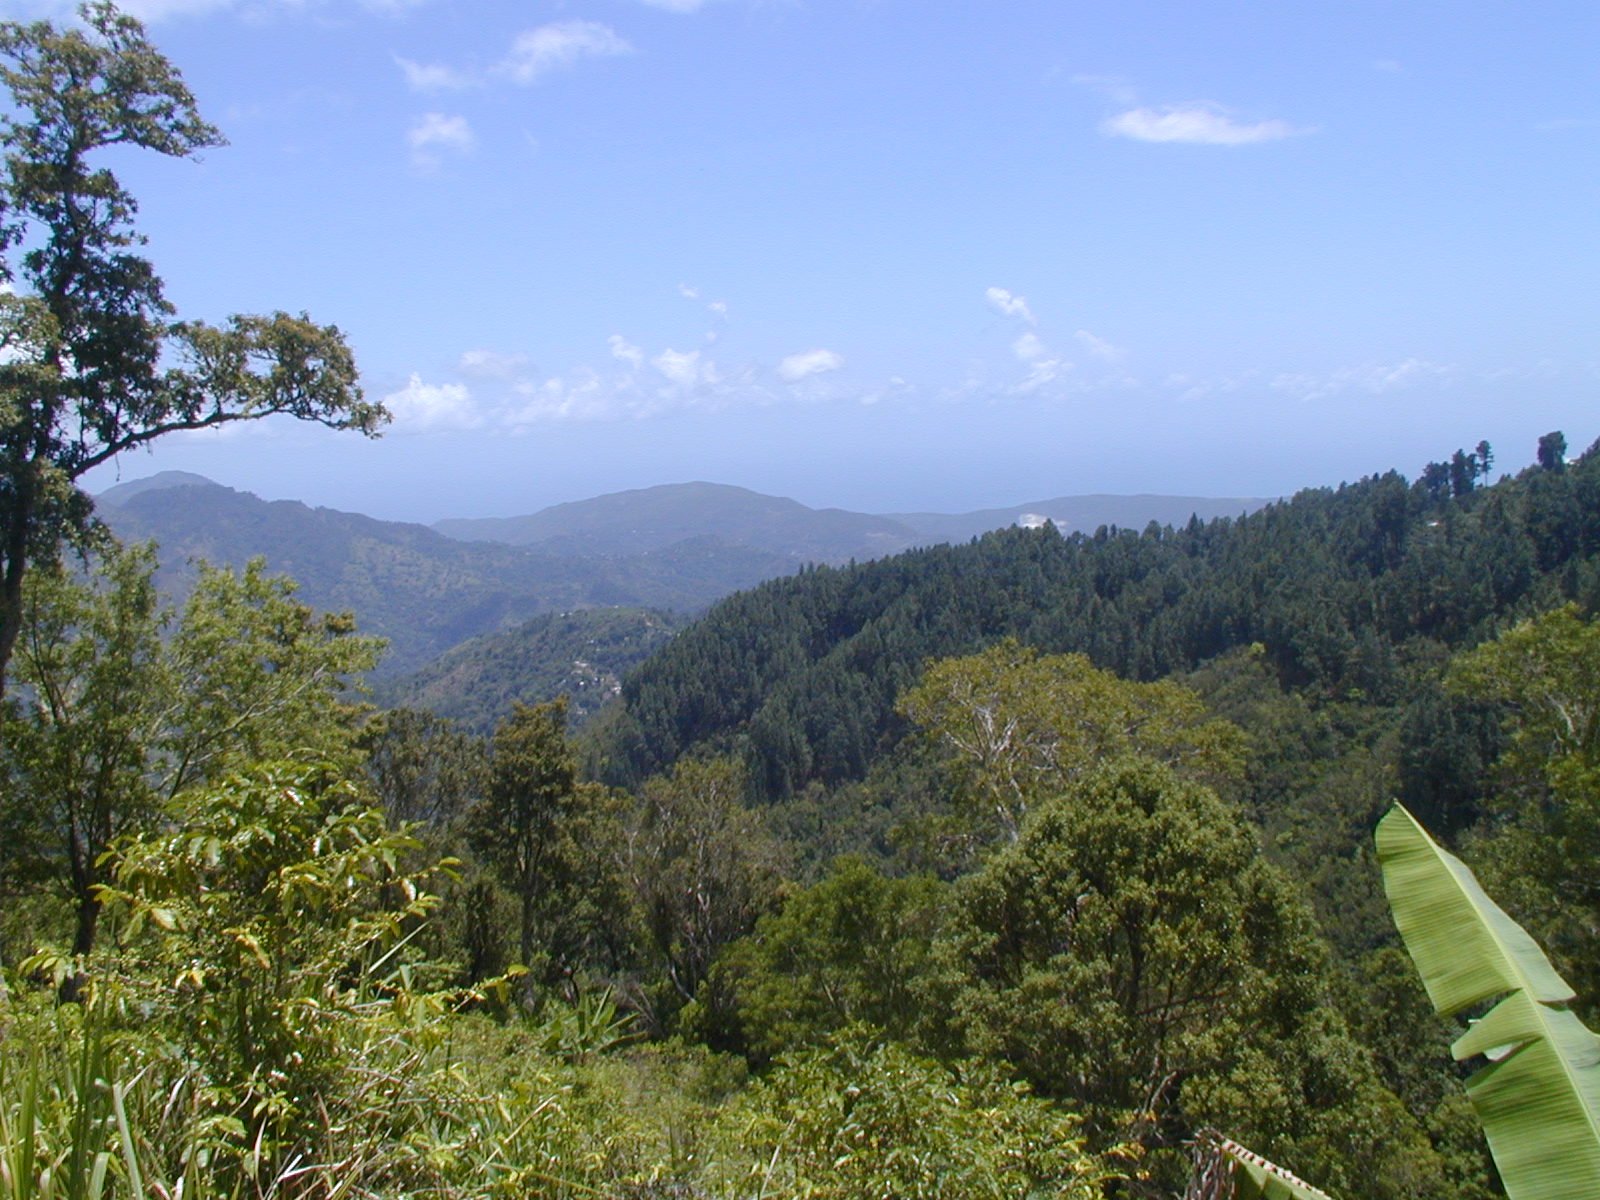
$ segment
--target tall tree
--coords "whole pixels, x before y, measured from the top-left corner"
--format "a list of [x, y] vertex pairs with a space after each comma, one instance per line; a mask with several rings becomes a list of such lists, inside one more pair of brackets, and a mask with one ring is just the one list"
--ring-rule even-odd
[[1242, 767], [1243, 737], [1235, 725], [1213, 717], [1197, 694], [1173, 682], [1131, 683], [1096, 667], [1082, 654], [1044, 655], [1009, 638], [980, 654], [931, 663], [918, 685], [904, 694], [898, 707], [946, 757], [961, 799], [1013, 842], [1017, 840], [1030, 805], [1040, 797], [1052, 795], [1098, 763], [1132, 754], [1167, 763], [1210, 782], [1237, 775]]
[[107, 148], [135, 147], [182, 159], [223, 143], [218, 130], [202, 119], [178, 72], [149, 41], [141, 24], [103, 0], [81, 6], [82, 28], [57, 29], [52, 23], [0, 23], [0, 79], [9, 94], [9, 111], [0, 118], [0, 280], [14, 287], [0, 297], [0, 697], [21, 623], [23, 579], [32, 564], [52, 561], [65, 541], [85, 541], [94, 529], [92, 503], [78, 482], [93, 468], [167, 433], [280, 414], [373, 435], [389, 414], [362, 398], [352, 357], [339, 329], [287, 314], [231, 317], [223, 326], [178, 320], [133, 225], [137, 200], [98, 159]]
[[1540, 437], [1537, 446], [1537, 463], [1543, 470], [1557, 472], [1564, 471], [1566, 463], [1566, 440], [1562, 431], [1553, 431]]
[[382, 642], [355, 634], [348, 616], [322, 616], [294, 599], [292, 581], [266, 575], [259, 559], [241, 573], [205, 567], [171, 637], [163, 638], [170, 618], [156, 604], [153, 553], [146, 547], [107, 551], [92, 578], [79, 578], [59, 564], [30, 573], [16, 663], [25, 701], [0, 714], [0, 733], [7, 749], [0, 764], [15, 797], [10, 844], [0, 849], [0, 883], [10, 874], [56, 887], [75, 909], [74, 953], [87, 954], [93, 947], [100, 906], [97, 894], [109, 871], [103, 857], [115, 839], [143, 827], [181, 791], [259, 761], [290, 760], [353, 768], [362, 711], [345, 696], [348, 678], [374, 666]]
[[662, 1029], [669, 1014], [697, 997], [720, 950], [752, 931], [759, 917], [777, 907], [785, 867], [783, 850], [756, 813], [742, 803], [747, 781], [737, 762], [726, 759], [680, 761], [669, 776], [654, 777], [643, 785], [639, 805], [626, 832], [623, 867], [643, 922], [649, 951], [667, 980], [661, 996], [637, 996], [650, 1024]]
[[517, 703], [494, 734], [488, 794], [469, 814], [469, 839], [476, 851], [495, 871], [519, 903], [519, 959], [524, 966], [533, 967], [542, 922], [544, 902], [552, 896], [572, 865], [565, 860], [564, 826], [575, 805], [576, 761], [566, 739], [567, 702], [565, 698], [534, 706]]

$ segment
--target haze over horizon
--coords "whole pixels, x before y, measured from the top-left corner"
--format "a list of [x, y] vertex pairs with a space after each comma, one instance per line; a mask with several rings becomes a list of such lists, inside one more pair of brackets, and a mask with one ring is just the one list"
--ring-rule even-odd
[[[107, 158], [139, 198], [149, 253], [182, 317], [301, 308], [349, 333], [369, 394], [390, 404], [396, 423], [375, 443], [281, 421], [173, 437], [85, 481], [92, 491], [174, 468], [243, 490], [403, 520], [512, 515], [619, 490], [701, 479], [863, 512], [966, 511], [1089, 492], [1269, 497], [1437, 459], [1487, 438], [1505, 471], [1530, 463], [1539, 434], [1562, 428], [1574, 453], [1593, 440], [1600, 257], [1593, 252], [1600, 103], [1591, 74], [1600, 10], [1578, 2], [1442, 9], [1381, 4], [1190, 6], [1167, 0], [1092, 10], [1034, 0], [1000, 6], [810, 5], [780, 0], [592, 0], [459, 7], [428, 0], [145, 0], [130, 4], [231, 141], [195, 164], [130, 155]], [[64, 16], [54, 0], [5, 0], [0, 16]]]

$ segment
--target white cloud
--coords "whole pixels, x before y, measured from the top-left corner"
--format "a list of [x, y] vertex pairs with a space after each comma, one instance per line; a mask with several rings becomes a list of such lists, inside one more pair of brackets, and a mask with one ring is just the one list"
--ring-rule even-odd
[[728, 312], [728, 303], [724, 300], [717, 300], [708, 303], [706, 307], [712, 313], [719, 316], [725, 317]]
[[1303, 401], [1319, 401], [1342, 393], [1357, 392], [1380, 394], [1448, 380], [1456, 373], [1453, 367], [1413, 357], [1396, 363], [1367, 365], [1341, 368], [1321, 374], [1284, 372], [1275, 376], [1268, 382], [1271, 389]]
[[395, 418], [395, 429], [423, 431], [475, 429], [483, 425], [483, 418], [474, 405], [468, 387], [458, 384], [432, 385], [423, 383], [419, 375], [413, 372], [405, 388], [386, 396], [383, 402]]
[[677, 387], [687, 389], [719, 383], [721, 378], [714, 363], [709, 360], [703, 362], [700, 350], [681, 352], [668, 348], [651, 360], [652, 366], [671, 383]]
[[778, 374], [786, 381], [792, 383], [811, 376], [840, 369], [845, 364], [842, 356], [833, 351], [819, 348], [785, 357], [778, 365]]
[[1080, 329], [1074, 332], [1075, 339], [1091, 354], [1106, 361], [1117, 361], [1125, 356], [1124, 350], [1086, 330]]
[[608, 345], [613, 358], [622, 361], [628, 362], [635, 371], [642, 367], [644, 355], [641, 348], [630, 343], [619, 334], [611, 334], [608, 339]]
[[529, 366], [528, 356], [521, 354], [509, 354], [481, 348], [467, 350], [459, 357], [458, 368], [463, 374], [480, 378], [505, 380], [519, 377]]
[[1007, 316], [1018, 317], [1032, 324], [1036, 324], [1034, 316], [1031, 312], [1024, 297], [1013, 294], [1006, 289], [998, 287], [989, 287], [984, 294], [988, 303], [998, 311]]
[[477, 82], [467, 73], [446, 65], [418, 63], [395, 55], [395, 62], [402, 70], [408, 87], [414, 92], [429, 93], [467, 88]]
[[1284, 139], [1306, 131], [1276, 119], [1250, 123], [1239, 123], [1218, 106], [1206, 103], [1192, 103], [1155, 108], [1139, 107], [1107, 119], [1101, 126], [1103, 132], [1144, 142], [1219, 145], [1239, 145]]
[[475, 137], [467, 120], [460, 116], [447, 116], [436, 112], [424, 114], [408, 132], [407, 141], [411, 148], [414, 165], [424, 169], [434, 169], [440, 165], [443, 153], [468, 154], [475, 147]]
[[1013, 351], [1018, 358], [1024, 361], [1033, 361], [1046, 357], [1049, 352], [1037, 335], [1032, 332], [1024, 332], [1013, 344]]
[[684, 298], [690, 300], [698, 300], [700, 295], [699, 289], [691, 285], [684, 283], [680, 283], [677, 288], [679, 294]]
[[531, 84], [550, 71], [571, 65], [583, 58], [620, 56], [632, 52], [632, 46], [608, 26], [598, 22], [579, 19], [567, 19], [528, 30], [518, 36], [500, 70], [514, 82], [523, 85]]

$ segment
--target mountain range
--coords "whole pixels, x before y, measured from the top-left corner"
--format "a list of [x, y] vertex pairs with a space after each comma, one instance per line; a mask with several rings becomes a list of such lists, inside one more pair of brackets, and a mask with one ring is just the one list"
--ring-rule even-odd
[[1264, 500], [1179, 497], [1068, 497], [976, 513], [876, 515], [806, 507], [798, 502], [725, 485], [690, 483], [615, 493], [506, 519], [442, 521], [432, 528], [286, 501], [269, 501], [186, 472], [166, 472], [110, 488], [96, 497], [97, 512], [124, 540], [155, 540], [161, 547], [159, 581], [166, 594], [181, 599], [195, 575], [194, 560], [237, 566], [257, 556], [298, 581], [301, 598], [318, 609], [355, 612], [363, 630], [389, 638], [390, 649], [377, 676], [391, 679], [417, 670], [469, 639], [511, 631], [537, 616], [585, 609], [626, 608], [694, 614], [721, 597], [812, 563], [836, 564], [880, 558], [917, 545], [970, 538], [994, 528], [1053, 520], [1063, 531], [1099, 525], [1183, 524], [1192, 516], [1237, 515], [1260, 507]]
[[840, 564], [879, 558], [921, 545], [965, 541], [996, 529], [1052, 523], [1063, 532], [1092, 531], [1102, 525], [1141, 529], [1149, 523], [1180, 526], [1196, 515], [1203, 521], [1222, 516], [1236, 517], [1264, 506], [1266, 499], [1143, 495], [1099, 495], [1069, 496], [959, 514], [926, 513], [866, 514], [835, 508], [812, 509], [796, 501], [728, 485], [696, 482], [625, 491], [553, 506], [528, 515], [505, 518], [452, 519], [436, 522], [432, 528], [453, 538], [528, 546], [559, 554], [617, 556], [660, 550], [689, 538], [708, 536], [786, 557], [797, 563]]

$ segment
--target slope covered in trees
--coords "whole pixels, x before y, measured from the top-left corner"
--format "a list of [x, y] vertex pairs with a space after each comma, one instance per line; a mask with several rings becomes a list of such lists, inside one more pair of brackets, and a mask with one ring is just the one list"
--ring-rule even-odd
[[120, 539], [157, 541], [162, 564], [158, 581], [165, 596], [185, 597], [195, 577], [194, 559], [238, 567], [261, 555], [272, 570], [294, 576], [306, 601], [327, 611], [356, 611], [366, 631], [389, 639], [390, 647], [380, 669], [385, 676], [415, 670], [466, 639], [510, 628], [544, 612], [623, 605], [696, 612], [733, 590], [793, 569], [790, 559], [703, 538], [623, 558], [575, 557], [492, 543], [465, 543], [423, 527], [286, 501], [267, 502], [253, 495], [209, 483], [178, 480], [175, 486], [109, 494], [100, 514]]
[[599, 726], [593, 759], [613, 782], [636, 781], [696, 748], [734, 753], [747, 760], [756, 794], [771, 799], [864, 777], [873, 761], [906, 730], [893, 705], [930, 659], [972, 652], [1006, 636], [1050, 652], [1076, 651], [1125, 678], [1151, 680], [1190, 670], [1230, 650], [1258, 644], [1280, 685], [1320, 697], [1394, 704], [1412, 698], [1448, 649], [1481, 640], [1506, 620], [1575, 598], [1592, 601], [1600, 588], [1600, 456], [1592, 450], [1570, 465], [1554, 461], [1488, 487], [1475, 487], [1476, 471], [1453, 481], [1447, 464], [1433, 464], [1414, 485], [1394, 471], [1334, 489], [1309, 490], [1238, 520], [1061, 536], [1050, 529], [1002, 531], [965, 546], [940, 546], [845, 569], [817, 568], [726, 599], [625, 681], [622, 709]]
[[456, 646], [412, 674], [384, 682], [375, 693], [383, 706], [424, 709], [483, 736], [488, 734], [516, 700], [532, 704], [565, 695], [569, 698], [569, 717], [575, 727], [585, 722], [618, 694], [622, 678], [685, 625], [687, 618], [665, 611], [620, 607], [596, 607], [541, 615], [504, 632], [483, 635]]

